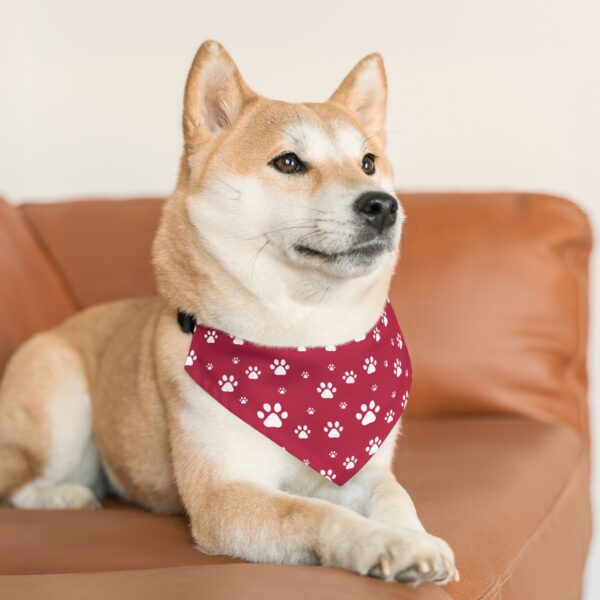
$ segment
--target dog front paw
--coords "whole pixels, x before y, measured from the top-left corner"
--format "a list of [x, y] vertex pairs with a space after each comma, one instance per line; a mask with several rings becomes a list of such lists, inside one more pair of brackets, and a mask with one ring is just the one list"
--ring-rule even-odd
[[381, 526], [355, 542], [349, 552], [350, 568], [360, 573], [381, 579], [417, 585], [430, 582], [440, 585], [459, 580], [459, 574], [456, 568], [453, 551], [445, 541], [427, 533], [416, 530], [406, 529], [394, 530]]

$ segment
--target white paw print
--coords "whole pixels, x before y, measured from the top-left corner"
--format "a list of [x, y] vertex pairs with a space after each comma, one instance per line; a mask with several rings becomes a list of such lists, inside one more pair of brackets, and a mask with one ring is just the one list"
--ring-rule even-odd
[[354, 468], [357, 462], [357, 460], [355, 456], [349, 456], [351, 457], [346, 457], [343, 462], [343, 464], [344, 468], [348, 470]]
[[374, 422], [377, 414], [380, 410], [380, 406], [375, 403], [372, 399], [367, 406], [367, 404], [362, 404], [360, 408], [360, 412], [356, 412], [356, 418], [360, 421], [362, 425], [367, 425]]
[[329, 452], [329, 456], [332, 458], [338, 457], [337, 456], [337, 452], [333, 450]]
[[324, 428], [325, 432], [329, 438], [339, 438], [344, 428], [338, 421], [333, 422], [329, 420]]
[[384, 419], [386, 423], [391, 423], [395, 415], [395, 412], [392, 410], [388, 410], [385, 415]]
[[335, 345], [327, 345], [326, 347], [325, 345], [325, 350], [329, 352], [335, 352], [337, 349]]
[[397, 391], [395, 390], [391, 392], [391, 398], [396, 398], [397, 394]]
[[347, 407], [347, 403], [345, 402], [340, 402], [339, 407], [343, 410], [345, 410]]
[[401, 405], [401, 406], [403, 410], [406, 406], [408, 401], [409, 396], [409, 392], [407, 391], [403, 393]]
[[407, 368], [405, 371], [405, 376], [409, 377], [408, 376], [408, 373], [409, 375], [408, 370]]
[[308, 459], [303, 459], [304, 464], [309, 465], [310, 465], [310, 460]]
[[386, 313], [385, 310], [384, 310], [381, 316], [381, 320], [384, 327], [387, 327], [388, 323], [388, 318]]
[[308, 407], [307, 410], [307, 414], [310, 415], [314, 415], [316, 411], [315, 410], [313, 407]]
[[223, 375], [219, 381], [219, 385], [223, 392], [233, 392], [235, 387], [237, 387], [238, 383], [233, 375]]
[[366, 374], [371, 374], [375, 372], [377, 363], [376, 358], [375, 360], [373, 356], [371, 356], [364, 360], [363, 369], [368, 373]]
[[366, 334], [364, 334], [359, 336], [355, 338], [354, 337], [354, 342], [360, 342], [366, 339]]
[[216, 331], [214, 330], [209, 330], [205, 332], [204, 337], [207, 343], [212, 344], [214, 344], [218, 338], [219, 337]]
[[236, 356], [232, 358], [232, 363], [237, 365], [238, 364], [240, 363], [240, 358]]
[[321, 382], [315, 390], [320, 394], [321, 398], [328, 399], [333, 398], [337, 390], [331, 382]]
[[382, 443], [382, 441], [379, 436], [374, 437], [376, 438], [370, 440], [365, 450], [369, 455], [373, 455], [378, 450]]
[[381, 336], [380, 331], [378, 327], [375, 327], [372, 335], [375, 341], [378, 342], [381, 340]]
[[215, 366], [211, 363], [207, 363], [206, 365], [206, 369], [209, 371], [212, 371], [214, 367]]
[[388, 367], [389, 363], [387, 359], [383, 361], [383, 365], [386, 369]]
[[192, 349], [186, 359], [185, 364], [187, 366], [192, 366], [197, 359], [197, 356], [194, 350]]
[[303, 371], [301, 374], [301, 377], [304, 379], [308, 379], [309, 377], [309, 373], [307, 371]]
[[377, 384], [373, 384], [371, 387], [371, 391], [376, 392], [378, 388]]
[[286, 375], [290, 368], [285, 359], [274, 359], [273, 363], [270, 366], [271, 370], [273, 370], [274, 374], [278, 376], [282, 376]]
[[287, 391], [285, 387], [279, 387], [278, 390], [277, 390], [280, 395], [285, 395]]
[[244, 396], [243, 396], [239, 398], [239, 402], [242, 404], [247, 404], [248, 400], [248, 398]]
[[328, 364], [327, 369], [332, 372], [334, 371], [336, 367], [335, 366], [333, 363], [329, 363], [331, 364]]
[[320, 474], [330, 481], [336, 480], [336, 476], [332, 469], [326, 469], [328, 470], [320, 469]]
[[402, 349], [403, 347], [403, 342], [402, 338], [400, 334], [397, 334], [396, 337], [396, 343], [398, 347], [398, 348]]
[[256, 366], [249, 366], [246, 370], [245, 372], [248, 378], [249, 379], [254, 380], [258, 379], [261, 374], [261, 370]]
[[297, 346], [297, 351], [302, 352], [306, 352], [307, 350], [305, 346], [299, 346], [298, 348]]
[[394, 362], [393, 371], [396, 377], [400, 377], [402, 374], [402, 367], [401, 363], [399, 359], [396, 359]]
[[240, 338], [236, 337], [233, 337], [233, 344], [236, 345], [242, 345], [244, 344], [244, 340]]
[[284, 420], [288, 417], [288, 413], [282, 410], [281, 404], [277, 403], [272, 407], [267, 403], [263, 403], [263, 410], [257, 411], [257, 416], [262, 420], [265, 427], [272, 428], [278, 428], [282, 427], [282, 420]]
[[346, 384], [353, 384], [357, 381], [357, 377], [356, 373], [352, 370], [350, 371], [345, 371], [343, 376], [342, 377], [342, 378]]
[[307, 425], [299, 425], [295, 428], [294, 432], [298, 437], [300, 439], [307, 439], [309, 436], [311, 432]]

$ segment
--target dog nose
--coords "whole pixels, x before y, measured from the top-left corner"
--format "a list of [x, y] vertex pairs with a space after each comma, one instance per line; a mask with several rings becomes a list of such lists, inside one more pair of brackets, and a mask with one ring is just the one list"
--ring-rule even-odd
[[398, 203], [396, 198], [388, 193], [376, 191], [362, 193], [354, 202], [354, 210], [365, 219], [368, 224], [375, 228], [381, 233], [395, 223], [398, 210]]

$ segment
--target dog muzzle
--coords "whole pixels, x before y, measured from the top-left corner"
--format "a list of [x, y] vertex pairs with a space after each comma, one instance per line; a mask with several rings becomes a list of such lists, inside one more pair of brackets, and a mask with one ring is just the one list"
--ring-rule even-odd
[[261, 346], [200, 324], [192, 325], [193, 334], [190, 348], [184, 368], [197, 384], [218, 402], [244, 422], [337, 485], [342, 485], [357, 473], [379, 449], [405, 410], [412, 379], [410, 359], [398, 322], [391, 305], [387, 302], [384, 310], [375, 326], [364, 335], [344, 344], [321, 347], [273, 347]]

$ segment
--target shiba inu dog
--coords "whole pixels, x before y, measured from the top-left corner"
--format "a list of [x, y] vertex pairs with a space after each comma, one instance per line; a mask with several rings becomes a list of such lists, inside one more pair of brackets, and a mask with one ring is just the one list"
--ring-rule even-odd
[[53, 330], [36, 335], [20, 347], [8, 365], [0, 389], [0, 496], [17, 508], [97, 508], [106, 487], [124, 499], [161, 513], [187, 513], [198, 549], [209, 554], [227, 554], [252, 561], [324, 564], [389, 580], [444, 583], [458, 578], [452, 551], [444, 541], [425, 532], [410, 498], [390, 471], [395, 435], [390, 435], [365, 467], [342, 487], [333, 484], [251, 428], [199, 388], [183, 369], [190, 341], [177, 322], [177, 311], [195, 315], [198, 322], [264, 346], [321, 346], [349, 341], [369, 330], [381, 315], [398, 252], [403, 213], [395, 197], [391, 165], [385, 154], [384, 122], [387, 87], [382, 59], [375, 53], [362, 59], [325, 103], [291, 104], [260, 97], [247, 86], [229, 55], [218, 43], [208, 41], [197, 51], [186, 83], [183, 114], [184, 148], [177, 185], [165, 207], [154, 245], [154, 261], [160, 298], [113, 302], [85, 310]]

